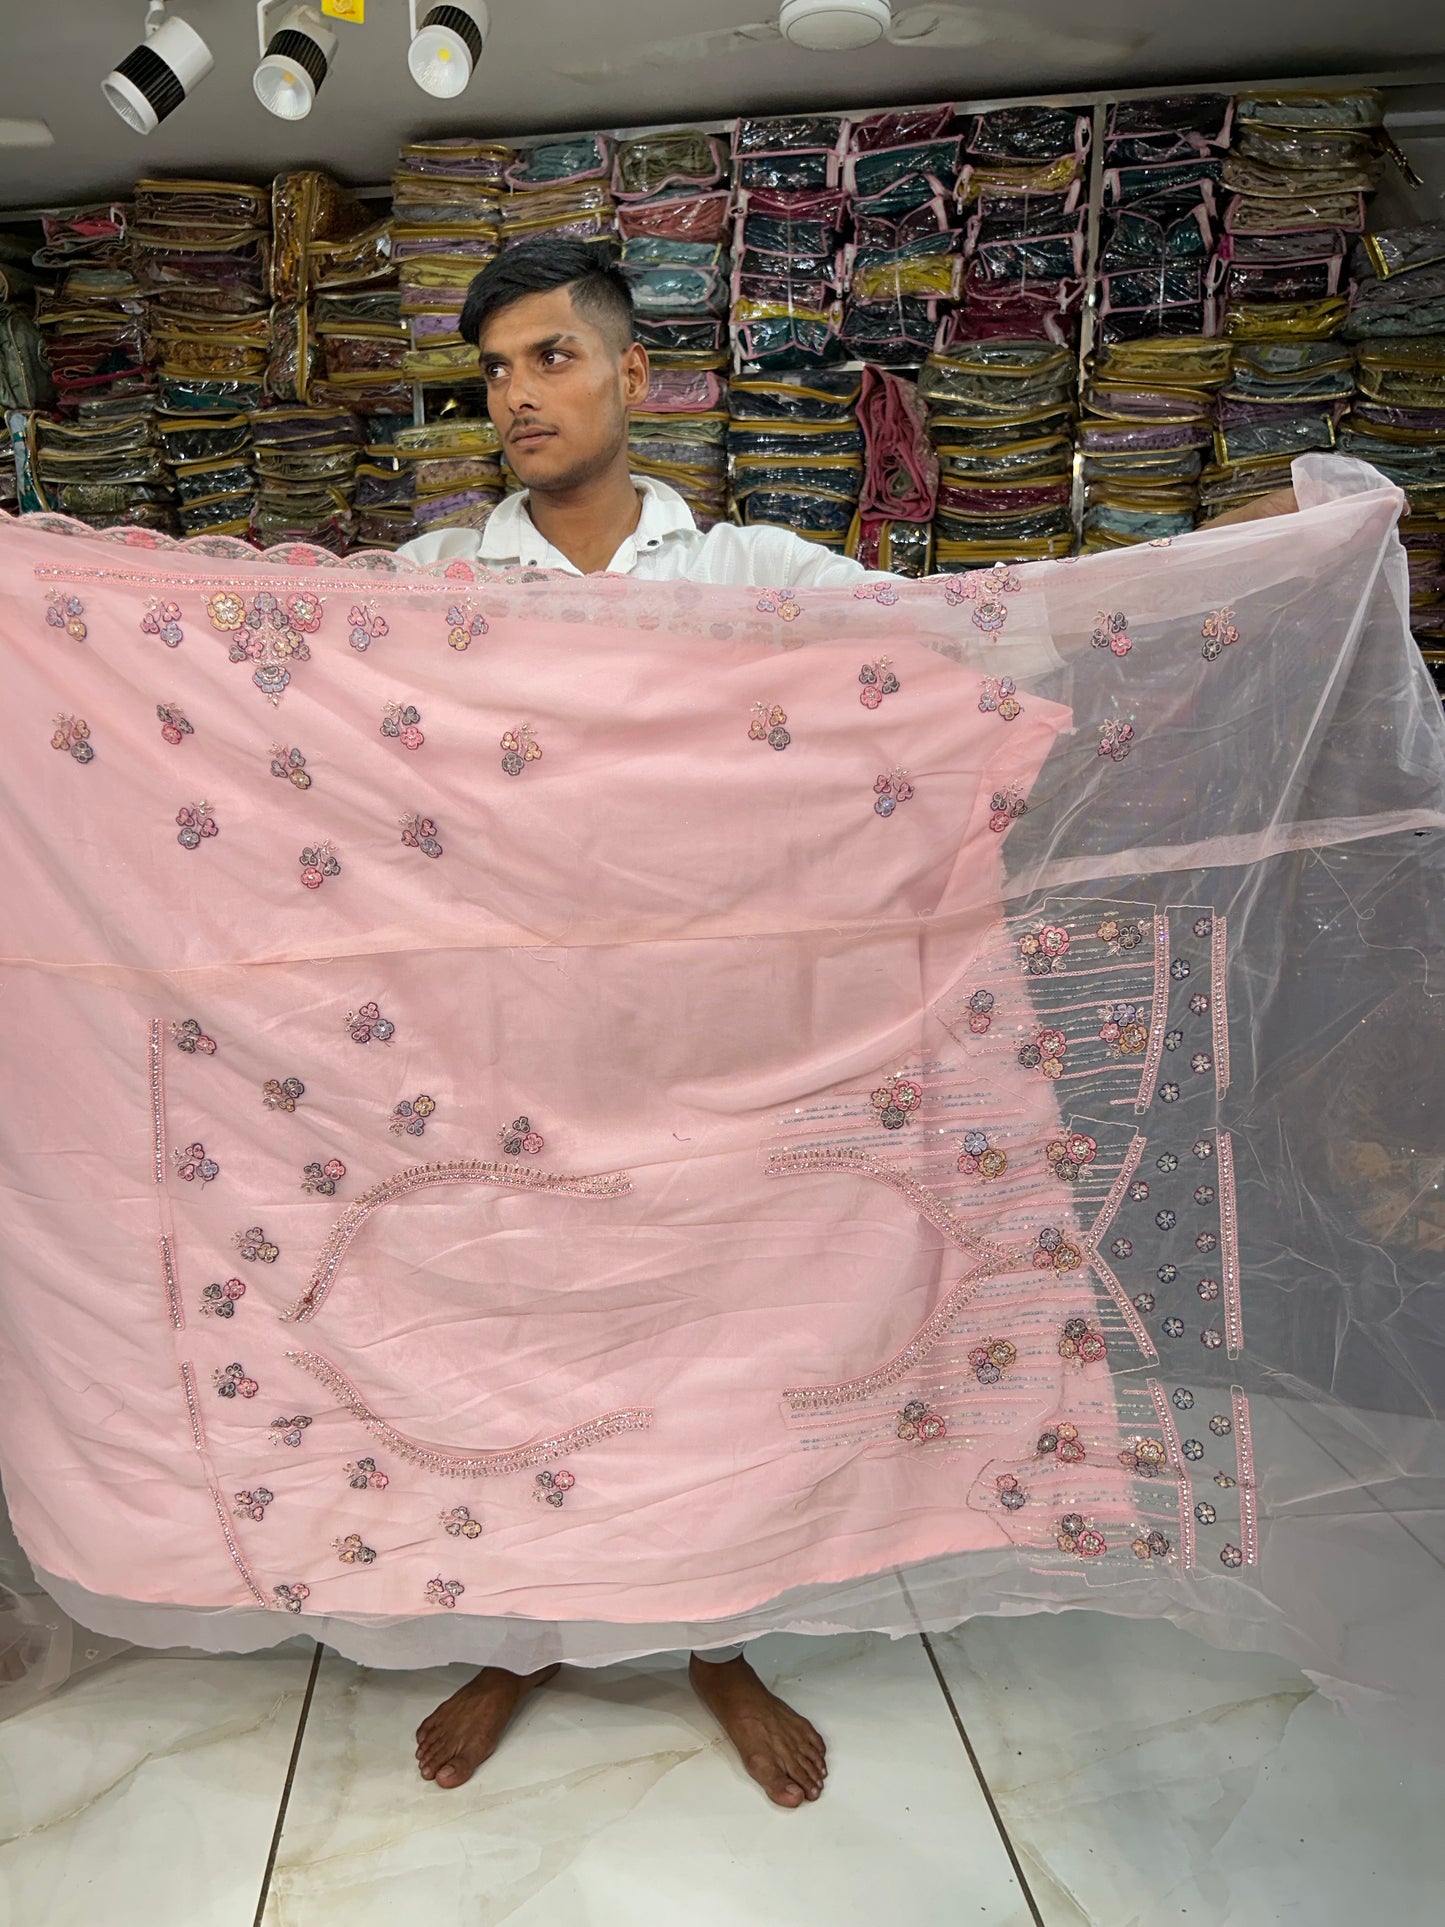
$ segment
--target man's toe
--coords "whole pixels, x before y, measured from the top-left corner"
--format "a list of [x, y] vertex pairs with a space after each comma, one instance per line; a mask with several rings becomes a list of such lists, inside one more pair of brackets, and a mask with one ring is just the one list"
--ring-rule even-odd
[[439, 1786], [449, 1789], [457, 1787], [465, 1783], [471, 1776], [472, 1769], [470, 1765], [453, 1758], [448, 1760], [437, 1769], [433, 1776]]

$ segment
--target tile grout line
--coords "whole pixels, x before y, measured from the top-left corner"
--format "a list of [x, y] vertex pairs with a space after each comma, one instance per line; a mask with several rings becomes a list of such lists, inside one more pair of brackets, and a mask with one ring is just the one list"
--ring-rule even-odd
[[269, 1895], [269, 1889], [278, 1853], [318, 1672], [324, 1649], [320, 1641], [316, 1643], [282, 1791], [252, 1927], [261, 1927]]
[[967, 1733], [956, 1703], [936, 1656], [927, 1633], [920, 1632], [919, 1636], [973, 1770], [1029, 1911], [1034, 1927], [1046, 1927], [1002, 1815], [985, 1777], [978, 1757]]

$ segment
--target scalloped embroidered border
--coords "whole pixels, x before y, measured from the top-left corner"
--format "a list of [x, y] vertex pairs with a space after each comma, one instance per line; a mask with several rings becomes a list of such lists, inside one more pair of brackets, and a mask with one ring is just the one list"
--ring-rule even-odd
[[771, 1177], [794, 1176], [813, 1169], [851, 1172], [884, 1184], [897, 1191], [914, 1210], [960, 1248], [991, 1262], [994, 1270], [1025, 1269], [1015, 1256], [990, 1243], [974, 1239], [964, 1230], [952, 1212], [906, 1171], [885, 1163], [866, 1152], [818, 1147], [795, 1151], [787, 1150], [770, 1155], [764, 1172]]
[[308, 1351], [288, 1351], [286, 1356], [317, 1379], [334, 1398], [360, 1420], [379, 1442], [398, 1456], [425, 1469], [445, 1476], [464, 1477], [504, 1476], [520, 1472], [627, 1432], [650, 1430], [654, 1413], [648, 1408], [627, 1409], [601, 1415], [552, 1438], [502, 1451], [459, 1453], [414, 1441], [391, 1426], [366, 1404], [357, 1390], [337, 1367], [321, 1355]]
[[456, 1160], [405, 1168], [361, 1194], [349, 1204], [326, 1237], [306, 1291], [282, 1317], [285, 1322], [306, 1322], [314, 1317], [333, 1284], [350, 1243], [374, 1208], [434, 1184], [479, 1183], [505, 1189], [544, 1191], [579, 1196], [612, 1197], [629, 1194], [633, 1186], [626, 1172], [582, 1177], [504, 1167], [480, 1160]]

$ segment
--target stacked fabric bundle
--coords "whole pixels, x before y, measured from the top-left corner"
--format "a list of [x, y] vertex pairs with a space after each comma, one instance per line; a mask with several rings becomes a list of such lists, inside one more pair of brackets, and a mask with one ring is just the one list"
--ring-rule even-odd
[[184, 535], [203, 534], [247, 535], [257, 499], [250, 416], [244, 409], [164, 409], [155, 414], [155, 430], [175, 479], [180, 533]]
[[725, 366], [724, 340], [729, 297], [727, 154], [721, 140], [696, 130], [678, 129], [620, 142], [615, 153], [611, 186], [616, 198], [622, 269], [633, 292], [639, 339], [649, 348], [654, 377], [642, 407], [633, 414], [630, 431], [632, 469], [678, 487], [701, 526], [708, 527], [726, 515], [726, 385], [718, 371]]
[[310, 325], [322, 357], [324, 375], [310, 383], [309, 396], [318, 404], [344, 407], [364, 415], [391, 414], [411, 416], [411, 388], [404, 372], [409, 340], [398, 287], [384, 287], [317, 296]]
[[173, 533], [176, 527], [173, 480], [154, 426], [155, 397], [142, 394], [86, 399], [79, 404], [73, 420], [35, 420], [36, 469], [49, 506], [99, 528], [127, 525]]
[[853, 238], [844, 256], [844, 283], [849, 294], [840, 327], [844, 353], [881, 365], [918, 366], [937, 341], [942, 317], [960, 292], [962, 234], [955, 197], [962, 148], [952, 106], [944, 105], [870, 116], [846, 124], [843, 183], [850, 196]]
[[352, 533], [351, 506], [363, 433], [357, 417], [345, 410], [298, 406], [284, 406], [255, 413], [251, 418], [258, 491], [251, 532], [264, 548], [285, 540], [305, 540], [344, 553]]
[[392, 249], [401, 285], [400, 313], [408, 325], [410, 352], [403, 358], [406, 378], [419, 381], [475, 378], [476, 353], [462, 342], [458, 326], [467, 288], [477, 273], [499, 253], [506, 170], [516, 157], [511, 147], [470, 138], [414, 142], [403, 148], [393, 180]]
[[193, 181], [140, 181], [136, 188], [135, 217], [127, 240], [133, 271], [147, 302], [147, 323], [155, 367], [163, 377], [260, 381], [265, 371], [270, 341], [269, 304], [269, 191], [238, 183]]
[[[963, 249], [969, 266], [963, 289], [966, 306], [994, 301], [1027, 302], [1064, 315], [1077, 308], [1082, 291], [1086, 212], [1083, 179], [1089, 139], [1089, 119], [1072, 109], [1026, 106], [975, 116], [964, 134], [965, 162], [958, 181], [957, 204], [966, 224]], [[977, 331], [960, 316], [944, 336], [942, 346], [978, 337]]]
[[733, 128], [733, 177], [737, 201], [731, 322], [737, 364], [745, 374], [815, 365], [838, 357], [846, 260], [842, 252], [849, 200], [840, 183], [844, 123], [837, 115], [792, 118], [740, 118]]
[[928, 432], [928, 413], [915, 382], [872, 365], [864, 366], [857, 415], [864, 442], [864, 473], [857, 514], [849, 533], [847, 552], [868, 567], [917, 578], [930, 572], [934, 521], [939, 485], [939, 465]]
[[397, 429], [392, 449], [409, 495], [417, 533], [458, 526], [481, 529], [504, 493], [499, 436], [490, 420], [449, 416], [437, 422]]
[[313, 305], [325, 290], [342, 290], [384, 282], [391, 277], [389, 222], [372, 220], [363, 205], [327, 174], [308, 168], [276, 177], [271, 192], [272, 232], [269, 285], [273, 305], [270, 317], [270, 356], [265, 374], [268, 396], [286, 402], [307, 402], [326, 365]]
[[503, 171], [510, 197], [501, 204], [503, 247], [545, 234], [557, 238], [610, 241], [616, 236], [616, 212], [612, 189], [612, 142], [601, 133], [533, 145], [520, 153]]
[[66, 268], [56, 290], [36, 292], [34, 312], [61, 413], [73, 413], [83, 398], [144, 391], [149, 385], [145, 323], [146, 302], [133, 274], [124, 263], [82, 260]]
[[1135, 340], [1161, 334], [1210, 337], [1219, 333], [1219, 309], [1214, 297], [1218, 199], [1231, 132], [1234, 105], [1226, 95], [1166, 96], [1114, 103], [1108, 111], [1103, 159], [1103, 217], [1096, 297], [1100, 338], [1107, 342]]
[[1229, 342], [1188, 334], [1159, 336], [1107, 344], [1095, 355], [1084, 393], [1084, 408], [1078, 434], [1084, 484], [1083, 548], [1121, 547], [1185, 532], [1194, 526], [1200, 493], [1199, 480], [1213, 437], [1214, 396], [1229, 378], [1232, 354]]
[[375, 415], [365, 419], [366, 440], [355, 472], [352, 502], [352, 545], [357, 548], [394, 549], [422, 532], [414, 514], [415, 481], [409, 464], [398, 455], [395, 438], [402, 428], [401, 416]]
[[929, 406], [929, 432], [938, 455], [940, 473], [934, 549], [935, 569], [946, 573], [994, 562], [1066, 554], [1071, 544], [1072, 429], [1076, 403], [1076, 359], [1072, 349], [1047, 339], [995, 337], [959, 343], [931, 355], [920, 374], [917, 391]]
[[845, 550], [862, 488], [864, 443], [856, 412], [862, 385], [860, 373], [844, 369], [812, 368], [733, 377], [730, 394], [731, 422], [727, 437], [735, 518], [743, 523], [786, 527], [838, 552]]

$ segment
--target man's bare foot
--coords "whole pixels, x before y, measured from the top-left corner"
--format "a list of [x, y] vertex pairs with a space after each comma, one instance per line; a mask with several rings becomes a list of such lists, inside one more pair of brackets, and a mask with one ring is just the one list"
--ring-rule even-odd
[[693, 1654], [690, 1661], [690, 1679], [700, 1700], [715, 1716], [734, 1745], [745, 1768], [776, 1804], [791, 1809], [820, 1797], [827, 1771], [825, 1743], [809, 1721], [768, 1690], [743, 1656], [721, 1663], [711, 1663]]
[[417, 1729], [417, 1757], [422, 1777], [448, 1790], [462, 1785], [495, 1750], [508, 1723], [528, 1693], [553, 1678], [560, 1669], [555, 1664], [528, 1675], [518, 1675], [494, 1666], [486, 1667], [439, 1706]]

